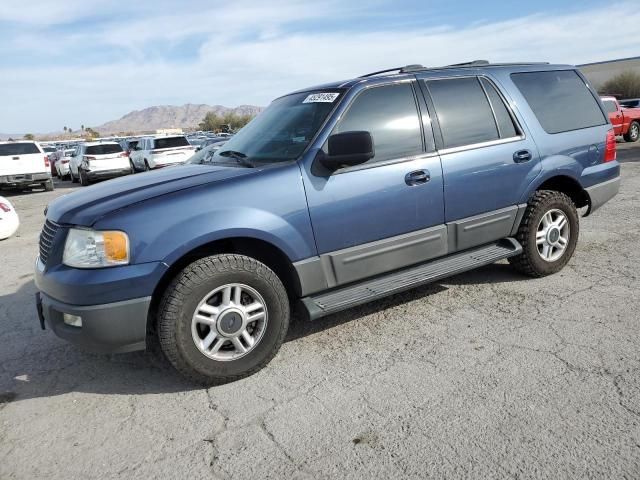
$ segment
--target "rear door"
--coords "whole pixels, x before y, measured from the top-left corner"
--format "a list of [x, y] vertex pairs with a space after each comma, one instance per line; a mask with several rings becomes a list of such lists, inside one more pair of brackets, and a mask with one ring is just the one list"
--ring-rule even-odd
[[116, 143], [106, 143], [104, 144], [87, 146], [84, 155], [84, 160], [88, 161], [92, 171], [99, 171], [125, 169], [129, 166], [129, 161], [127, 156], [120, 145]]
[[443, 172], [445, 212], [445, 222], [450, 224], [450, 246], [452, 250], [461, 250], [508, 236], [514, 224], [518, 209], [517, 205], [523, 193], [541, 169], [538, 150], [530, 135], [526, 135], [522, 125], [492, 80], [483, 76], [460, 76], [445, 78], [430, 78], [421, 82], [431, 110], [436, 113], [432, 117]]
[[48, 172], [45, 162], [45, 155], [37, 143], [31, 142], [10, 142], [6, 143], [0, 143], [0, 175], [18, 175]]
[[319, 255], [330, 267], [329, 286], [343, 284], [426, 260], [446, 253], [446, 233], [443, 221], [442, 179], [440, 161], [434, 151], [431, 131], [425, 141], [414, 82], [405, 81], [367, 87], [354, 94], [332, 130], [331, 134], [353, 131], [367, 131], [372, 134], [376, 155], [365, 164], [327, 172], [319, 168], [317, 156], [312, 164], [307, 166], [304, 179], [310, 215]]

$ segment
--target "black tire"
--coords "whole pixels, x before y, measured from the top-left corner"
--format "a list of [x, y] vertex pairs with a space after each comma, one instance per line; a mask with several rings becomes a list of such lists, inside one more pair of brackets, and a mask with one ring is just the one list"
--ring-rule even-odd
[[147, 160], [145, 158], [144, 163], [144, 171], [149, 171], [150, 169], [149, 165]]
[[[541, 277], [558, 272], [568, 263], [575, 249], [579, 234], [579, 217], [576, 207], [571, 198], [561, 192], [546, 190], [536, 192], [529, 202], [517, 233], [516, 238], [523, 248], [523, 252], [519, 256], [512, 257], [508, 260], [516, 269], [525, 274], [534, 277]], [[546, 213], [554, 209], [561, 210], [568, 220], [570, 234], [565, 251], [560, 258], [554, 261], [547, 261], [540, 255], [536, 241], [536, 234], [542, 218]]]
[[130, 166], [131, 174], [135, 174], [137, 171], [133, 162], [130, 159]]
[[78, 181], [79, 181], [77, 177], [75, 177], [75, 176], [71, 170], [70, 171], [70, 175], [72, 183], [78, 183]]
[[90, 182], [86, 173], [83, 169], [79, 169], [80, 183], [83, 186], [89, 186], [90, 184]]
[[632, 121], [629, 127], [628, 133], [624, 134], [623, 137], [625, 141], [630, 142], [637, 142], [640, 138], [640, 123], [637, 121]]
[[42, 184], [45, 191], [49, 192], [54, 190], [54, 184], [52, 179]]
[[[290, 316], [289, 302], [285, 288], [274, 272], [265, 265], [252, 258], [240, 255], [223, 254], [206, 257], [196, 261], [184, 268], [173, 280], [164, 293], [158, 309], [157, 328], [160, 345], [166, 357], [177, 370], [192, 381], [207, 385], [227, 383], [250, 375], [258, 371], [268, 364], [278, 351], [287, 333]], [[249, 286], [258, 291], [264, 300], [268, 314], [266, 329], [259, 343], [243, 357], [229, 361], [218, 361], [205, 356], [196, 346], [191, 334], [191, 321], [198, 304], [210, 291], [230, 283], [241, 283]]]

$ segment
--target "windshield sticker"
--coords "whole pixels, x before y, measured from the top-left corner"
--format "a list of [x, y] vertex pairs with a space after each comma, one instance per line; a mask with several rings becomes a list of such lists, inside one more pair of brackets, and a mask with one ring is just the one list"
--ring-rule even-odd
[[339, 95], [339, 93], [316, 93], [308, 95], [302, 103], [332, 103]]

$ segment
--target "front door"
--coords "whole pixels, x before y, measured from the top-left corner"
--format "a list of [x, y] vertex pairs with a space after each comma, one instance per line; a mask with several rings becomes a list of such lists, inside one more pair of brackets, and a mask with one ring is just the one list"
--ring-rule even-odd
[[340, 133], [350, 131], [369, 131], [373, 137], [375, 156], [365, 164], [330, 172], [317, 172], [312, 163], [306, 164], [304, 179], [310, 214], [318, 251], [330, 274], [329, 286], [342, 284], [415, 263], [446, 253], [446, 232], [443, 225], [444, 211], [440, 160], [433, 150], [432, 139], [424, 141], [414, 82], [408, 80], [398, 83], [377, 85], [363, 89], [354, 96], [331, 133]]

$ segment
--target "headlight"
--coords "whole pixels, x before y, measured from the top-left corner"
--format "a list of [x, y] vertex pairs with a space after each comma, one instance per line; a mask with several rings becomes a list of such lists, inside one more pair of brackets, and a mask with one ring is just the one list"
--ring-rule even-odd
[[129, 242], [128, 237], [124, 232], [118, 231], [97, 231], [71, 228], [68, 233], [63, 254], [63, 263], [68, 266], [78, 268], [92, 268], [125, 265], [129, 263]]

